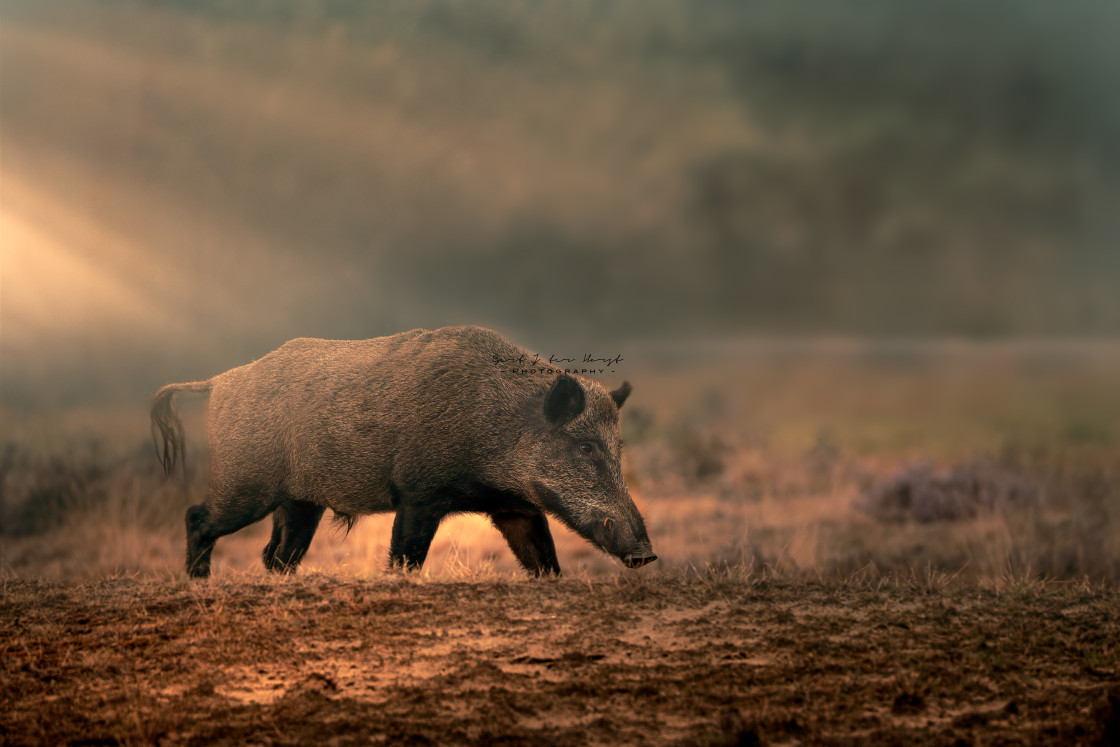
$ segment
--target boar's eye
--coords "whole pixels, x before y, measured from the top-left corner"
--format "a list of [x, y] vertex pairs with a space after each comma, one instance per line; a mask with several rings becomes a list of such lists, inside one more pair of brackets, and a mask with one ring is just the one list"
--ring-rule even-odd
[[585, 454], [592, 455], [595, 451], [595, 446], [594, 442], [588, 441], [584, 441], [579, 443], [579, 447], [581, 451]]

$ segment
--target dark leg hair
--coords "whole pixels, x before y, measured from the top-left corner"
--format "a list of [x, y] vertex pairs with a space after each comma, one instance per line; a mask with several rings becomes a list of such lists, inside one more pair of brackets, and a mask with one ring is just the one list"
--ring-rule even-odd
[[269, 541], [262, 553], [263, 561], [266, 569], [270, 570], [274, 570], [276, 552], [282, 542], [284, 525], [277, 517], [283, 507], [276, 510], [273, 514], [273, 526], [271, 536]]
[[446, 513], [444, 510], [402, 501], [398, 507], [393, 527], [390, 551], [390, 567], [402, 567], [408, 570], [417, 570], [422, 567], [440, 522]]
[[512, 513], [496, 513], [491, 515], [492, 522], [502, 534], [520, 564], [531, 574], [538, 576], [551, 574], [560, 575], [561, 573], [554, 544], [545, 515], [539, 511], [534, 514]]
[[259, 496], [245, 495], [231, 500], [213, 501], [208, 498], [207, 502], [191, 506], [186, 513], [187, 546], [186, 569], [190, 577], [203, 578], [210, 576], [210, 558], [216, 541], [221, 537], [234, 532], [261, 519], [273, 509], [274, 504], [261, 500]]
[[271, 538], [263, 553], [265, 566], [268, 570], [281, 573], [290, 573], [294, 572], [310, 545], [325, 509], [324, 507], [307, 501], [289, 500], [279, 505], [273, 513], [273, 530]]

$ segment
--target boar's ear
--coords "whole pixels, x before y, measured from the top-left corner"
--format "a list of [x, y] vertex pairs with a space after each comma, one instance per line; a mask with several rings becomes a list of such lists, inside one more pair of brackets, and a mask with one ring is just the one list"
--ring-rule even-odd
[[560, 425], [575, 418], [583, 411], [585, 404], [585, 397], [582, 387], [574, 378], [567, 374], [560, 374], [554, 383], [545, 400], [544, 407], [544, 412], [548, 420], [553, 424]]
[[628, 381], [624, 381], [622, 385], [617, 389], [611, 392], [610, 395], [618, 408], [621, 408], [623, 404], [631, 392], [632, 391], [632, 387]]

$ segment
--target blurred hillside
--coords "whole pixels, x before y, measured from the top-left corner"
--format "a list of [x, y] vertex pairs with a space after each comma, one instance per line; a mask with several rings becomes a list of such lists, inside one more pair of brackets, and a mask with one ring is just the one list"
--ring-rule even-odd
[[370, 337], [413, 327], [468, 322], [492, 325], [525, 345], [635, 346], [637, 339], [763, 334], [1022, 337], [1109, 336], [1120, 332], [1120, 210], [1120, 48], [1114, 42], [1120, 7], [1112, 2], [969, 1], [828, 3], [803, 0], [747, 3], [614, 0], [599, 2], [296, 2], [7, 0], [0, 11], [2, 279], [3, 402], [28, 407], [144, 393], [167, 380], [205, 377], [250, 359], [295, 336]]

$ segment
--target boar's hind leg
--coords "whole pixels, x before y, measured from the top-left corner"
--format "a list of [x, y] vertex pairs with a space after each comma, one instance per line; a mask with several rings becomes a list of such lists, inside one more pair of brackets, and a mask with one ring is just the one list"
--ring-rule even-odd
[[281, 504], [273, 513], [273, 529], [271, 538], [263, 553], [265, 567], [269, 570], [281, 573], [293, 573], [309, 547], [325, 509], [324, 507], [307, 501], [289, 500]]
[[210, 576], [210, 557], [217, 539], [258, 521], [271, 511], [272, 505], [246, 497], [242, 500], [216, 501], [209, 500], [205, 503], [192, 506], [186, 512], [187, 547], [186, 570], [191, 577], [204, 578]]
[[416, 570], [422, 567], [439, 524], [446, 512], [432, 507], [405, 502], [401, 502], [397, 509], [392, 532], [390, 551], [390, 567]]
[[538, 512], [530, 515], [494, 513], [491, 517], [493, 523], [502, 534], [519, 562], [528, 572], [538, 577], [550, 574], [560, 575], [561, 571], [559, 566], [554, 544], [546, 518], [543, 513]]

